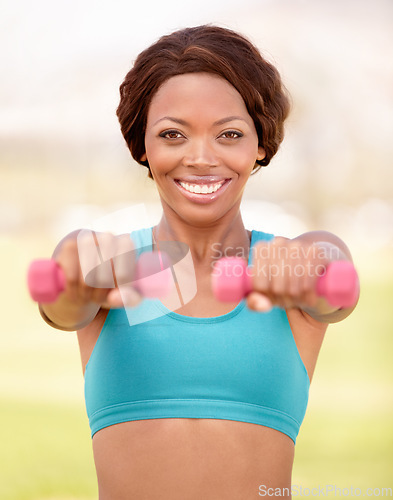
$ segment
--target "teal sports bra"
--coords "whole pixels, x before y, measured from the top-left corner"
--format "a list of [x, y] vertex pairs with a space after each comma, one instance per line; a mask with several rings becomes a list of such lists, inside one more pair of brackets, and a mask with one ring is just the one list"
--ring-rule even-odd
[[[85, 370], [85, 400], [92, 436], [103, 428], [124, 422], [149, 419], [174, 418], [195, 418], [231, 420], [256, 424], [275, 429], [287, 435], [295, 442], [307, 407], [309, 387], [309, 379], [292, 334], [285, 310], [276, 307], [267, 313], [259, 313], [249, 310], [244, 299], [230, 312], [220, 316], [204, 318], [184, 316], [169, 310], [157, 299], [146, 299], [136, 308], [110, 310]], [[136, 247], [145, 251], [152, 248], [152, 227], [130, 233]], [[251, 247], [258, 241], [272, 239], [274, 235], [252, 230]], [[132, 324], [130, 317], [139, 318]]]

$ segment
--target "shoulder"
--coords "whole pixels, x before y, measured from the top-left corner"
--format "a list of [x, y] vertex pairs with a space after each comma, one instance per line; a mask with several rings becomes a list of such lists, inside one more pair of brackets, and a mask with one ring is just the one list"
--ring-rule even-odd
[[282, 235], [271, 233], [269, 233], [258, 230], [251, 230], [252, 236], [255, 240], [262, 240], [269, 241], [273, 239], [279, 239], [286, 240], [299, 241], [310, 244], [318, 242], [325, 242], [333, 244], [343, 248], [347, 249], [347, 247], [343, 240], [333, 233], [323, 230], [316, 230], [310, 231], [303, 233], [298, 236], [291, 238]]

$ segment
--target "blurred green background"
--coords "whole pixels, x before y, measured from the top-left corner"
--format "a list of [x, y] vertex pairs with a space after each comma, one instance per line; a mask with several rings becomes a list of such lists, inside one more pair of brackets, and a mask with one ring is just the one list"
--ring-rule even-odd
[[[151, 0], [137, 5], [124, 1], [3, 1], [1, 14], [0, 145], [0, 252], [2, 326], [0, 336], [0, 500], [88, 500], [98, 498], [89, 430], [83, 399], [83, 380], [75, 334], [53, 331], [41, 319], [26, 290], [26, 269], [31, 259], [49, 256], [58, 240], [70, 230], [89, 225], [120, 208], [143, 203], [150, 223], [156, 222], [160, 213], [156, 191], [142, 168], [135, 165], [125, 147], [115, 116], [119, 85], [139, 51], [161, 35], [180, 27], [212, 22], [244, 32], [278, 66], [293, 99], [293, 112], [288, 120], [285, 142], [271, 165], [250, 179], [242, 207], [246, 226], [291, 237], [312, 229], [327, 229], [342, 237], [352, 250], [362, 283], [361, 299], [354, 314], [343, 322], [329, 327], [312, 384], [308, 411], [297, 442], [293, 484], [303, 488], [336, 486], [335, 498], [341, 488], [393, 488], [393, 323], [392, 316], [393, 286], [393, 56], [393, 3], [389, 0], [292, 0], [263, 1], [205, 0], [185, 7], [184, 2], [161, 3]], [[129, 220], [130, 231], [137, 221]]]

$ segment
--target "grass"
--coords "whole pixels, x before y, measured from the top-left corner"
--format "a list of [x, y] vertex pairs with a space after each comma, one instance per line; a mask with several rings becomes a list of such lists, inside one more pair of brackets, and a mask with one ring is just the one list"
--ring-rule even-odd
[[0, 468], [2, 478], [0, 482], [0, 499], [5, 500], [69, 500], [73, 499], [84, 500], [97, 498], [97, 489], [88, 427], [83, 408], [76, 405], [14, 400], [5, 398], [0, 401], [1, 429], [0, 433], [2, 446], [0, 453]]
[[[0, 340], [0, 500], [92, 500], [98, 497], [89, 429], [83, 401], [83, 380], [75, 334], [57, 333], [43, 323], [25, 291], [25, 274], [27, 263], [31, 256], [45, 254], [35, 241], [23, 243], [11, 240], [0, 241], [3, 260], [2, 279], [8, 285], [0, 290], [0, 302], [5, 305]], [[320, 356], [311, 389], [309, 408], [298, 438], [293, 479], [293, 484], [305, 488], [334, 485], [338, 488], [380, 488], [393, 486], [393, 374], [391, 358], [393, 351], [393, 324], [391, 310], [393, 298], [393, 269], [390, 255], [381, 254], [360, 262], [362, 273], [362, 296], [356, 311], [344, 322], [330, 326]]]

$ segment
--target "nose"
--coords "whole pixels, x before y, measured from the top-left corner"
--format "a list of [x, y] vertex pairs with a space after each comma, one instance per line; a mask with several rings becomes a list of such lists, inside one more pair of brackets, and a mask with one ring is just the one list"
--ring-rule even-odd
[[188, 167], [210, 167], [219, 165], [219, 159], [213, 143], [207, 138], [195, 138], [189, 140], [188, 146], [185, 152], [183, 160], [184, 165]]

